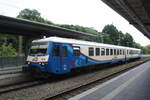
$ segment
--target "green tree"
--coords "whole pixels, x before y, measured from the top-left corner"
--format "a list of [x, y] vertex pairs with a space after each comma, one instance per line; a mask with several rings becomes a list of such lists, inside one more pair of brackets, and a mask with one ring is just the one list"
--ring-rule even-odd
[[15, 48], [14, 49], [11, 43], [8, 44], [8, 45], [5, 43], [4, 42], [1, 48], [0, 56], [3, 57], [12, 57], [17, 55]]
[[62, 24], [64, 25], [59, 25], [59, 27], [61, 27], [73, 30], [77, 31], [82, 32], [93, 34], [97, 35], [98, 33], [98, 31], [92, 28], [80, 26], [78, 25], [72, 25]]
[[[29, 9], [25, 9], [21, 10], [18, 16], [17, 17], [17, 18], [26, 19], [32, 21], [39, 22], [45, 24], [53, 25], [54, 24], [50, 21], [46, 19], [42, 18], [40, 12], [36, 11], [38, 10], [32, 9], [33, 10]], [[18, 48], [21, 48], [21, 45], [24, 45], [22, 49], [24, 50], [25, 54], [26, 55], [28, 51], [31, 41], [35, 39], [41, 38], [41, 36], [33, 37], [28, 37], [24, 36], [22, 39], [18, 39], [20, 40], [19, 43], [24, 43], [19, 45], [20, 47]], [[20, 49], [19, 49], [19, 50], [23, 51]], [[24, 42], [21, 42], [22, 41]]]
[[135, 48], [142, 49], [142, 46], [138, 43], [134, 42], [133, 44]]
[[18, 45], [17, 46], [18, 42], [18, 41], [17, 37], [19, 36], [13, 35], [9, 35], [11, 34], [7, 35], [9, 34], [0, 34], [0, 46], [1, 48], [4, 43], [7, 44], [11, 43], [13, 48], [15, 48], [16, 49]]
[[117, 38], [118, 45], [119, 45], [123, 46], [124, 42], [124, 32], [123, 34], [120, 30], [118, 33], [118, 40]]
[[112, 44], [112, 39], [109, 38], [112, 38], [108, 35], [110, 34], [103, 33], [101, 32], [98, 37], [99, 37], [99, 39], [101, 43]]
[[124, 35], [123, 46], [131, 47], [134, 47], [134, 41], [132, 36], [128, 33], [127, 33]]
[[22, 9], [17, 17], [18, 18], [26, 19], [32, 21], [38, 22], [46, 24], [54, 24], [52, 22], [45, 19], [41, 17], [41, 15], [37, 10], [33, 9], [34, 10], [27, 9], [23, 9], [23, 11]]
[[148, 46], [143, 47], [143, 53], [146, 54], [150, 54], [150, 45], [146, 45]]
[[[116, 27], [112, 24], [109, 25], [107, 25], [103, 28], [102, 33], [106, 33], [106, 35], [109, 36], [109, 42], [110, 41], [112, 42], [110, 44], [118, 45], [118, 41], [119, 33]], [[107, 37], [107, 38], [108, 38], [108, 37]]]

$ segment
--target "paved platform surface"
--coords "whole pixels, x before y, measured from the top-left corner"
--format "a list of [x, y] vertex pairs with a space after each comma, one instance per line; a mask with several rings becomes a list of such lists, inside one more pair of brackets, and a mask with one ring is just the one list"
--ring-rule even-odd
[[22, 65], [19, 66], [9, 67], [0, 68], [0, 75], [5, 74], [14, 73], [23, 71], [22, 70], [22, 66], [24, 65], [20, 66]]
[[82, 93], [69, 99], [70, 100], [150, 100], [150, 61], [147, 62], [125, 73], [121, 74], [121, 75], [114, 78], [108, 81], [93, 88]]

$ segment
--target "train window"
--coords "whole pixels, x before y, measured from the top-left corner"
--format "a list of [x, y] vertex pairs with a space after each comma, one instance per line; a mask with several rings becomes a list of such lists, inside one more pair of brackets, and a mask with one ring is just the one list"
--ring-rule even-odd
[[107, 47], [106, 52], [107, 57], [109, 54], [109, 49]]
[[120, 48], [120, 55], [122, 55], [122, 50]]
[[137, 50], [137, 54], [140, 54], [142, 52], [138, 51]]
[[101, 55], [104, 56], [105, 54], [105, 48], [101, 48]]
[[94, 48], [90, 47], [89, 50], [89, 56], [94, 56]]
[[128, 54], [130, 54], [130, 50], [128, 50]]
[[114, 49], [114, 55], [116, 55], [116, 49]]
[[133, 50], [132, 51], [131, 49], [130, 54], [133, 54]]
[[54, 45], [53, 50], [53, 56], [56, 57], [60, 56], [60, 50], [59, 45]]
[[119, 49], [117, 49], [117, 55], [119, 55]]
[[123, 55], [125, 55], [125, 50], [123, 50]]
[[100, 54], [100, 48], [96, 48], [95, 50], [96, 56], [99, 56]]
[[113, 49], [110, 49], [110, 55], [113, 55]]
[[74, 48], [73, 46], [73, 56], [80, 56], [80, 47], [75, 46]]
[[62, 57], [67, 57], [67, 46], [62, 46]]

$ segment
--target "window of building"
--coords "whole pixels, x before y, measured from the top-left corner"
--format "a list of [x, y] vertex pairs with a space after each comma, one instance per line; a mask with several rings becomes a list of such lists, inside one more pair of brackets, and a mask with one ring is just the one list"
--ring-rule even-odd
[[80, 56], [80, 47], [76, 46], [74, 47], [73, 48], [73, 56]]
[[104, 56], [105, 54], [105, 48], [101, 48], [101, 55]]
[[89, 56], [94, 56], [94, 48], [90, 47], [89, 50]]
[[53, 56], [56, 57], [60, 56], [60, 50], [59, 45], [54, 45], [53, 50]]
[[97, 57], [98, 56], [100, 55], [100, 48], [97, 48], [95, 49], [96, 53], [95, 51]]
[[110, 55], [113, 55], [113, 49], [110, 49]]
[[107, 57], [109, 54], [109, 49], [107, 47], [106, 52]]

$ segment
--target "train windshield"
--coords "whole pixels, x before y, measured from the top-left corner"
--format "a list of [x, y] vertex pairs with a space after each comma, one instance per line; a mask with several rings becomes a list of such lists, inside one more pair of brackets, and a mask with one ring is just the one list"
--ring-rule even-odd
[[36, 43], [32, 43], [30, 51], [30, 54], [47, 54], [48, 42], [38, 42]]

